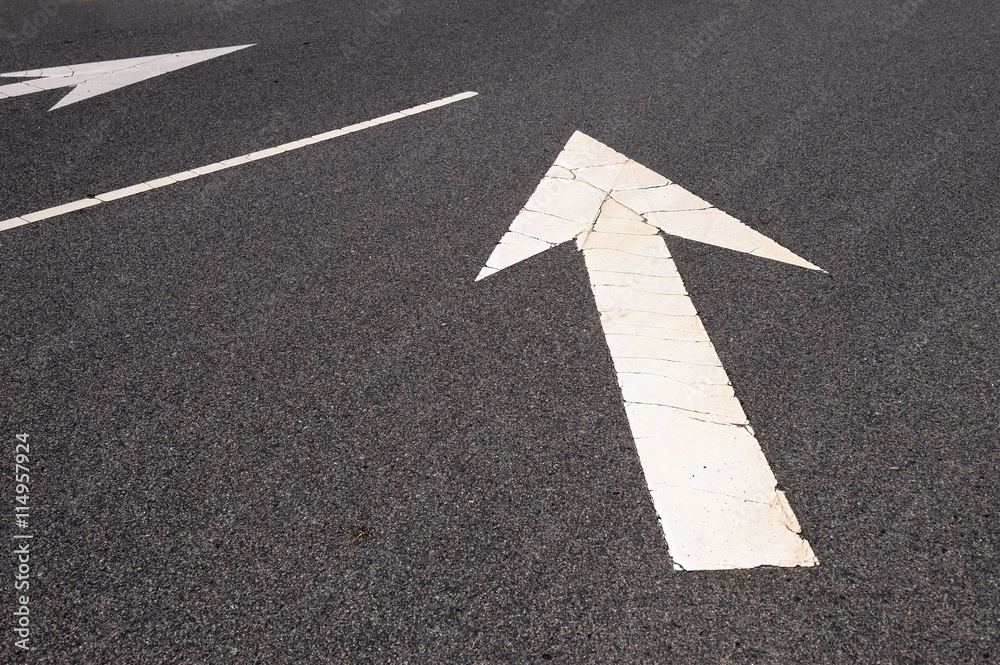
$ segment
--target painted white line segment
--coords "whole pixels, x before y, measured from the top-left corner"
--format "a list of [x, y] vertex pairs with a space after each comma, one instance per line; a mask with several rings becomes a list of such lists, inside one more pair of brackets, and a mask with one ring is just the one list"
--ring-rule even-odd
[[250, 47], [255, 44], [237, 46], [92, 63], [0, 74], [0, 77], [35, 78], [35, 80], [0, 86], [0, 99], [45, 91], [58, 88], [75, 86], [73, 90], [60, 100], [50, 111], [151, 78]]
[[130, 196], [153, 189], [148, 183], [140, 183], [139, 184], [104, 193], [94, 197], [102, 202], [107, 202]]
[[409, 117], [416, 114], [476, 96], [478, 93], [469, 91], [451, 96], [383, 117], [382, 121], [374, 124], [370, 122], [360, 123], [341, 129], [316, 135], [308, 138], [221, 161], [101, 194], [84, 199], [5, 220], [0, 222], [0, 231], [9, 230], [33, 222], [51, 218], [81, 209], [124, 198], [215, 172], [295, 150], [377, 125]]
[[662, 232], [816, 270], [820, 269], [670, 181], [580, 132], [576, 131], [488, 259], [476, 281], [563, 242], [574, 239], [583, 256], [625, 404], [625, 408], [644, 473], [676, 570], [740, 569], [761, 566], [815, 566], [818, 562], [773, 474], [671, 256]]
[[98, 204], [98, 201], [91, 199], [82, 199], [73, 202], [23, 216], [25, 223], [29, 223], [83, 209]]

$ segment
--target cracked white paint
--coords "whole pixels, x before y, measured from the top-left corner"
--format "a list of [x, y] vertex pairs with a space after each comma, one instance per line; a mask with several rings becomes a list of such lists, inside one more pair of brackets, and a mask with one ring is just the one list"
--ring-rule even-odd
[[614, 364], [634, 440], [676, 569], [687, 570], [733, 569], [760, 566], [812, 566], [818, 563], [765, 458], [673, 260], [660, 231], [816, 270], [820, 269], [660, 175], [577, 131], [488, 259], [476, 281], [559, 244], [574, 239], [583, 254], [607, 342]]
[[[71, 212], [160, 188], [236, 166], [267, 158], [382, 124], [404, 118], [475, 96], [479, 93], [468, 91], [367, 121], [270, 148], [148, 181], [79, 200], [66, 204], [45, 209], [0, 221], [0, 232], [35, 222], [60, 216]], [[514, 247], [519, 243], [529, 246], [533, 243], [546, 249], [551, 245], [517, 234], [507, 234], [505, 246]], [[505, 249], [500, 252], [501, 256], [509, 250]]]
[[73, 90], [60, 100], [50, 111], [151, 78], [253, 46], [254, 44], [185, 52], [33, 70], [5, 73], [0, 76], [15, 78], [34, 78], [35, 80], [0, 86], [0, 99], [60, 88], [74, 86]]

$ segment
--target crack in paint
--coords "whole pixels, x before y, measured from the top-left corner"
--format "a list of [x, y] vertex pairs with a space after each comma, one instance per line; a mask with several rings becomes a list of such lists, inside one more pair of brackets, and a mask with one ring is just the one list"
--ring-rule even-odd
[[[683, 339], [678, 339], [671, 337], [665, 337], [647, 334], [631, 333], [616, 331], [606, 331], [606, 335], [612, 335], [626, 337], [632, 337], [657, 341], [665, 340], [665, 341], [686, 343], [699, 344], [707, 344], [703, 340]], [[667, 330], [660, 328], [653, 328], [653, 330]], [[683, 331], [671, 330], [671, 332], [681, 332]], [[698, 334], [692, 332], [691, 335]]]
[[[731, 384], [727, 383], [713, 383], [697, 382], [693, 383], [681, 381], [681, 380], [659, 374], [630, 370], [630, 371], [616, 372], [621, 376], [646, 376], [658, 378], [674, 382], [700, 390], [699, 386], [725, 387], [732, 388]], [[667, 362], [676, 362], [674, 361], [664, 361]]]
[[625, 359], [644, 360], [660, 360], [670, 362], [675, 362], [679, 364], [701, 367], [722, 367], [722, 364], [716, 364], [700, 363], [689, 361], [681, 361], [655, 356], [633, 355], [613, 354]]
[[777, 500], [777, 494], [774, 499], [769, 501], [759, 501], [736, 495], [684, 485], [679, 485], [667, 483], [656, 483], [657, 486], [668, 487], [689, 491], [724, 496], [739, 501], [756, 505], [767, 507], [774, 505]]
[[[722, 419], [728, 419], [727, 415], [722, 413], [706, 411], [699, 411], [667, 403], [653, 402], [625, 401], [625, 405], [642, 405], [667, 408], [689, 413], [712, 416], [716, 416]], [[706, 422], [723, 425], [744, 426], [748, 421], [738, 423], [734, 422], [722, 422], [706, 420], [692, 416], [692, 420], [697, 420], [701, 422]]]

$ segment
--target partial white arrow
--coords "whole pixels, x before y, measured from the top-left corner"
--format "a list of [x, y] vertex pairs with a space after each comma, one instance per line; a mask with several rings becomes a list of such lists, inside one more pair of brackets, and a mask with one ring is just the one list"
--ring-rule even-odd
[[675, 567], [684, 570], [734, 569], [761, 566], [815, 566], [818, 562], [771, 470], [660, 232], [816, 270], [820, 269], [674, 183], [586, 135], [576, 131], [493, 252], [476, 281], [574, 238], [583, 254], [637, 450]]
[[92, 63], [0, 74], [1, 77], [31, 78], [35, 80], [0, 86], [0, 99], [35, 93], [65, 87], [75, 86], [73, 90], [59, 101], [50, 111], [157, 76], [249, 47], [255, 44], [237, 46]]

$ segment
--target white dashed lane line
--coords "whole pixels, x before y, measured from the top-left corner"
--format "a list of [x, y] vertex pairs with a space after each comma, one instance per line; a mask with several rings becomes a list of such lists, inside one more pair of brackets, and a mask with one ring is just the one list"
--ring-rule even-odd
[[398, 120], [476, 96], [479, 93], [468, 91], [365, 121], [288, 143], [221, 161], [171, 175], [154, 179], [94, 196], [12, 218], [0, 222], [0, 232], [28, 224], [64, 215], [72, 212], [135, 195], [222, 170], [296, 150], [355, 132]]

